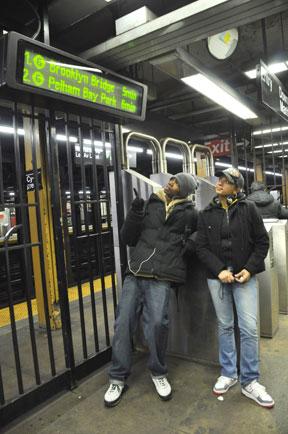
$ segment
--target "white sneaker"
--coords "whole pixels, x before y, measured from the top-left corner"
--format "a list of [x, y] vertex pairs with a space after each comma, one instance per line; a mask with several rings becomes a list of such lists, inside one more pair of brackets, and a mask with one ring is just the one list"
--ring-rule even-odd
[[265, 388], [263, 385], [259, 384], [257, 380], [255, 380], [250, 383], [244, 387], [242, 387], [242, 394], [253, 400], [259, 404], [260, 406], [268, 408], [272, 408], [273, 407], [275, 403], [271, 396], [267, 393]]
[[111, 407], [116, 406], [119, 402], [121, 398], [124, 391], [124, 384], [111, 382], [111, 383], [108, 389], [105, 394], [104, 399], [104, 403], [106, 407]]
[[163, 400], [168, 400], [172, 398], [172, 390], [171, 386], [166, 377], [167, 376], [155, 376], [151, 375], [152, 380], [155, 386], [158, 396]]
[[237, 383], [237, 378], [232, 378], [224, 376], [220, 376], [217, 380], [216, 384], [215, 384], [213, 389], [213, 393], [217, 395], [221, 395], [225, 393], [233, 386]]

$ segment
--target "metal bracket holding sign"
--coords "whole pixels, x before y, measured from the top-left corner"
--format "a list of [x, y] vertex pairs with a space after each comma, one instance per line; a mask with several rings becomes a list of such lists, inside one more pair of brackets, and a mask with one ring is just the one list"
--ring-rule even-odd
[[285, 88], [285, 87], [281, 82], [276, 76], [275, 74], [269, 71], [267, 65], [260, 59], [260, 63], [257, 67], [257, 77], [260, 82], [260, 95], [262, 103], [267, 106], [280, 116], [287, 121], [288, 119], [288, 93]]
[[88, 108], [110, 113], [111, 115], [123, 118], [127, 117], [139, 120], [145, 120], [147, 96], [147, 86], [134, 80], [122, 76], [107, 69], [66, 52], [49, 46], [14, 32], [10, 32], [0, 39], [0, 85], [28, 93], [38, 94], [47, 98], [52, 98], [74, 104], [79, 104]]

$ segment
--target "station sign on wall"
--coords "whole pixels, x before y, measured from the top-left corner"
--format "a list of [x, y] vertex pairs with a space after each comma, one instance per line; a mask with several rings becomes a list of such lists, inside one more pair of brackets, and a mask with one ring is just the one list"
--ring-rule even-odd
[[266, 105], [284, 119], [288, 121], [288, 93], [284, 86], [274, 73], [271, 73], [268, 69], [267, 65], [262, 61], [260, 61], [260, 65], [258, 65], [257, 70], [257, 76], [260, 81], [261, 95], [261, 99], [262, 103]]
[[212, 152], [213, 156], [214, 157], [227, 156], [231, 154], [231, 144], [230, 140], [227, 138], [225, 139], [216, 139], [209, 141], [205, 142], [205, 145], [209, 146]]
[[[36, 187], [36, 179], [35, 181], [34, 171], [26, 171], [25, 175], [26, 179], [26, 188], [27, 192], [31, 192], [35, 191]], [[43, 188], [42, 183], [42, 178], [41, 169], [37, 169], [36, 173], [37, 177], [38, 185], [39, 190]]]

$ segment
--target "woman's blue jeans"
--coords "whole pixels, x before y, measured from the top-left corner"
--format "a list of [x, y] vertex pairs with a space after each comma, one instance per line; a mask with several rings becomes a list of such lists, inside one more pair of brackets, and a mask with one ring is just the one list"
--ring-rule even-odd
[[136, 277], [129, 274], [124, 281], [121, 297], [117, 310], [117, 314], [114, 329], [115, 330], [112, 346], [112, 365], [109, 371], [110, 380], [117, 380], [122, 383], [129, 376], [131, 368], [132, 338], [135, 331], [141, 312], [142, 316], [143, 331], [150, 353], [148, 363], [148, 367], [154, 376], [167, 375], [167, 367], [165, 362], [165, 358], [168, 336], [168, 319], [169, 299], [171, 283], [167, 281], [160, 281], [155, 279]]
[[208, 284], [217, 316], [218, 322], [219, 354], [219, 361], [222, 369], [220, 375], [233, 378], [237, 378], [237, 355], [235, 342], [234, 327], [233, 298], [235, 303], [238, 319], [238, 324], [240, 332], [240, 381], [242, 385], [246, 385], [252, 381], [259, 378], [259, 349], [257, 325], [258, 319], [258, 309], [257, 286], [256, 277], [254, 276], [246, 283], [238, 283], [224, 284], [218, 279], [208, 279]]

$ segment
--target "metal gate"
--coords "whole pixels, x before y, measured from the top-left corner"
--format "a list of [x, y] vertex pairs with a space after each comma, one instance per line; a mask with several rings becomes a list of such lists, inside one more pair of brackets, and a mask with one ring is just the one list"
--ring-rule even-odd
[[101, 120], [61, 111], [41, 109], [33, 105], [1, 100], [0, 107], [0, 349], [0, 426], [62, 389], [74, 387], [78, 380], [108, 361], [111, 355], [110, 345], [116, 306], [116, 284], [110, 200], [109, 171], [116, 168], [115, 157], [115, 125]]

